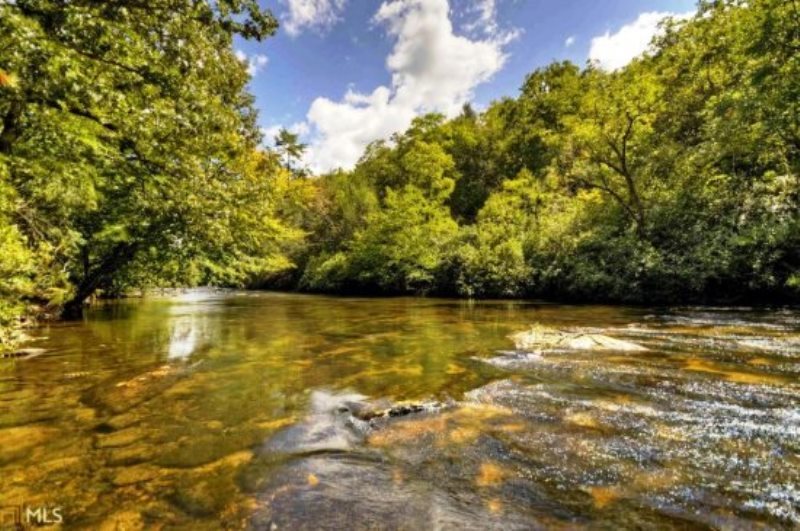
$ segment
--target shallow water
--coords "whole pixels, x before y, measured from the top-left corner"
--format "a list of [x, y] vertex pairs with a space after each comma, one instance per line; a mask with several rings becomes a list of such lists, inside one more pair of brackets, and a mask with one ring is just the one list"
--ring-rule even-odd
[[[422, 299], [359, 299], [277, 294], [192, 291], [180, 295], [125, 301], [96, 308], [81, 323], [58, 323], [36, 330], [34, 346], [48, 350], [35, 358], [0, 361], [0, 507], [59, 508], [66, 528], [292, 528], [475, 528], [792, 528], [800, 526], [800, 311], [717, 308], [650, 309]], [[571, 331], [601, 333], [647, 347], [647, 352], [517, 351], [508, 336], [536, 324]], [[400, 402], [423, 404], [420, 412], [368, 420], [359, 410], [381, 411]]]

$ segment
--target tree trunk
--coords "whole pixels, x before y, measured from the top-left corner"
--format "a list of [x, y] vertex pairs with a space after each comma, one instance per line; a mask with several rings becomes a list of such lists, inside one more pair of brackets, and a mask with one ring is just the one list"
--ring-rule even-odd
[[645, 238], [645, 226], [646, 222], [644, 206], [639, 195], [632, 177], [629, 175], [624, 175], [628, 189], [628, 194], [629, 196], [637, 234], [641, 240]]
[[85, 302], [96, 290], [102, 278], [100, 271], [96, 271], [91, 275], [87, 276], [77, 287], [75, 295], [64, 306], [61, 313], [61, 317], [66, 320], [77, 320], [82, 319]]
[[61, 314], [62, 319], [73, 320], [82, 318], [86, 299], [93, 295], [103, 281], [108, 279], [124, 265], [133, 258], [137, 249], [137, 243], [120, 243], [114, 247], [108, 255], [101, 260], [99, 264], [88, 272], [77, 286], [75, 296], [63, 306]]
[[89, 296], [83, 297], [77, 295], [64, 305], [61, 312], [61, 318], [65, 320], [79, 320], [83, 318], [84, 303], [85, 299]]

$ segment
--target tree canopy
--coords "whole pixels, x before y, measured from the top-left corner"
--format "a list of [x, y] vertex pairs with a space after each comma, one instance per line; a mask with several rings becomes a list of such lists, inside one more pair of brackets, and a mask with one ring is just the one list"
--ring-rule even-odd
[[[480, 114], [469, 107], [451, 120], [435, 114], [417, 119], [408, 131], [372, 145], [352, 172], [316, 181], [317, 192], [335, 203], [309, 209], [309, 243], [296, 254], [304, 289], [456, 294], [467, 296], [536, 296], [567, 299], [639, 302], [758, 300], [769, 302], [799, 300], [800, 285], [800, 187], [798, 183], [800, 104], [800, 5], [794, 0], [702, 0], [691, 20], [668, 20], [649, 53], [617, 71], [606, 71], [593, 64], [554, 63], [528, 75], [518, 96], [497, 101]], [[347, 226], [347, 231], [319, 231], [318, 215], [329, 226]], [[349, 216], [354, 208], [370, 215]], [[357, 183], [359, 195], [347, 192]]]
[[281, 170], [273, 156], [258, 151], [259, 136], [245, 66], [233, 55], [233, 35], [255, 39], [270, 37], [278, 25], [270, 13], [259, 8], [257, 1], [96, 1], [22, 0], [0, 4], [0, 186], [3, 254], [28, 265], [20, 268], [5, 260], [3, 266], [14, 271], [3, 278], [3, 294], [25, 294], [31, 300], [78, 310], [83, 300], [99, 289], [112, 293], [143, 282], [184, 284], [202, 282], [241, 284], [247, 278], [288, 264], [280, 251], [282, 240], [293, 235], [275, 216], [270, 178]]

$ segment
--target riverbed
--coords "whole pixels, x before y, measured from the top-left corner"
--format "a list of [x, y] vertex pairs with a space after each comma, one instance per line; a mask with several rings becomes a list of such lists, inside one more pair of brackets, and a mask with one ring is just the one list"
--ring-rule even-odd
[[[197, 290], [104, 304], [91, 309], [82, 321], [53, 323], [31, 331], [40, 356], [0, 361], [0, 506], [56, 510], [64, 528], [111, 529], [271, 529], [372, 529], [791, 528], [800, 526], [800, 311], [788, 309], [578, 306], [516, 301], [467, 301], [407, 298], [369, 299], [270, 293]], [[607, 336], [641, 346], [642, 350], [517, 349], [509, 336], [534, 327]]]

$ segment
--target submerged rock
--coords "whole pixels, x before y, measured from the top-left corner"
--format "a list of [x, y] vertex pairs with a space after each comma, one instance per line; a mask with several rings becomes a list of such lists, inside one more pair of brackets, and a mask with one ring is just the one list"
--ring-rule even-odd
[[0, 465], [4, 465], [30, 453], [38, 446], [53, 438], [56, 434], [58, 430], [39, 424], [10, 427], [0, 429]]
[[130, 411], [139, 405], [163, 394], [181, 379], [195, 374], [196, 368], [200, 366], [201, 361], [190, 365], [178, 364], [164, 364], [151, 369], [125, 380], [116, 382], [110, 381], [103, 381], [86, 390], [81, 400], [86, 404], [104, 413], [111, 413], [117, 416]]
[[150, 481], [158, 477], [158, 469], [152, 467], [140, 466], [133, 467], [125, 467], [118, 469], [110, 481], [116, 487], [131, 485]]
[[137, 530], [144, 529], [145, 525], [141, 513], [134, 511], [123, 511], [112, 515], [102, 522], [99, 526], [100, 531], [106, 531], [129, 530], [133, 531]]
[[530, 523], [513, 510], [504, 513], [480, 493], [461, 493], [455, 495], [433, 481], [411, 477], [392, 463], [358, 454], [329, 455], [312, 456], [284, 464], [272, 475], [258, 498], [258, 507], [248, 523], [248, 529], [479, 529], [531, 529]]
[[540, 327], [535, 327], [530, 330], [512, 335], [511, 338], [515, 343], [517, 349], [528, 351], [539, 351], [545, 349], [591, 350], [602, 351], [619, 351], [640, 352], [647, 351], [647, 348], [635, 343], [614, 338], [600, 334], [576, 332], [568, 332]]
[[[317, 392], [312, 397], [311, 413], [306, 420], [276, 435], [265, 446], [266, 453], [255, 460], [244, 481], [246, 488], [257, 495], [258, 507], [248, 524], [254, 529], [340, 529], [344, 528], [407, 529], [427, 528], [464, 529], [531, 529], [528, 501], [545, 499], [520, 474], [513, 459], [509, 459], [498, 443], [497, 434], [522, 428], [508, 409], [491, 405], [468, 403], [411, 402], [407, 403], [372, 402], [356, 396]], [[269, 454], [277, 449], [294, 453], [277, 460]], [[548, 518], [551, 506], [546, 501]]]
[[117, 431], [112, 431], [109, 433], [99, 433], [96, 438], [95, 447], [99, 449], [108, 448], [116, 448], [129, 446], [135, 443], [145, 440], [148, 434], [144, 430], [135, 428], [130, 428]]
[[[800, 524], [797, 462], [791, 459], [797, 455], [800, 425], [796, 391], [784, 391], [782, 405], [768, 408], [743, 401], [744, 396], [771, 392], [757, 387], [747, 389], [731, 382], [684, 382], [666, 379], [648, 387], [628, 388], [628, 394], [613, 394], [621, 388], [612, 383], [606, 392], [589, 398], [557, 383], [532, 383], [508, 379], [493, 382], [465, 394], [465, 400], [507, 408], [536, 427], [493, 433], [503, 448], [512, 449], [523, 463], [525, 474], [536, 482], [555, 485], [561, 494], [556, 494], [560, 504], [570, 499], [563, 492], [584, 492], [595, 510], [614, 510], [615, 506], [634, 503], [660, 518], [674, 518], [714, 528], [754, 528], [753, 520], [772, 519], [787, 527]], [[720, 512], [697, 510], [697, 506], [720, 507]], [[585, 504], [576, 497], [570, 501], [585, 508]], [[571, 380], [563, 371], [564, 380]], [[723, 482], [719, 478], [734, 478]]]

